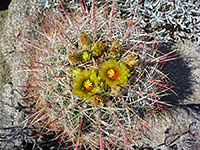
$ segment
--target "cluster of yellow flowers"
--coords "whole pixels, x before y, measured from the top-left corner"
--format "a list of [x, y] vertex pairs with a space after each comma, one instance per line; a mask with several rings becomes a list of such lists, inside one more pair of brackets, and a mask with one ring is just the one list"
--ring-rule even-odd
[[[82, 99], [86, 98], [88, 100], [92, 102], [92, 105], [97, 105], [104, 106], [103, 96], [108, 95], [116, 96], [120, 93], [121, 87], [127, 83], [128, 78], [130, 70], [128, 68], [131, 66], [127, 63], [123, 63], [127, 61], [124, 58], [124, 62], [117, 61], [119, 56], [121, 45], [116, 41], [107, 46], [107, 44], [102, 43], [98, 41], [92, 43], [87, 33], [81, 33], [79, 40], [79, 47], [82, 51], [78, 54], [73, 50], [68, 54], [68, 58], [71, 65], [75, 66], [73, 70], [72, 69], [73, 85], [73, 91], [74, 95], [78, 96]], [[76, 67], [77, 65], [79, 63], [84, 63], [89, 62], [93, 59], [97, 67], [95, 67], [92, 65], [88, 65], [84, 67], [80, 68], [81, 67]], [[137, 63], [137, 58], [134, 54], [134, 59], [132, 65]], [[102, 63], [97, 59], [101, 56], [101, 60]], [[79, 66], [85, 66], [83, 65], [78, 65]]]

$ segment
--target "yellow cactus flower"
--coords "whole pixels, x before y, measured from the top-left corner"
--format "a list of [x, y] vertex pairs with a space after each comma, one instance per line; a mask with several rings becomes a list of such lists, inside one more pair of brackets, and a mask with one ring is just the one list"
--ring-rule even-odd
[[72, 70], [72, 76], [75, 80], [80, 73], [81, 73], [82, 69], [78, 68], [76, 68]]
[[127, 81], [129, 71], [123, 63], [115, 61], [116, 60], [109, 60], [105, 62], [100, 66], [99, 75], [108, 85], [124, 85]]
[[80, 97], [81, 99], [88, 98], [86, 99], [90, 100], [94, 94], [100, 92], [100, 88], [98, 84], [99, 84], [99, 80], [96, 74], [96, 71], [93, 69], [89, 70], [83, 70], [77, 77], [74, 83], [74, 87], [73, 89], [74, 95], [76, 95]]
[[91, 43], [91, 41], [88, 35], [88, 33], [87, 35], [84, 31], [82, 34], [81, 32], [79, 39], [79, 43], [80, 49], [88, 49], [89, 51], [89, 47]]
[[92, 54], [95, 56], [101, 56], [102, 55], [105, 48], [106, 48], [107, 44], [104, 44], [98, 41], [94, 43], [93, 43], [91, 47]]

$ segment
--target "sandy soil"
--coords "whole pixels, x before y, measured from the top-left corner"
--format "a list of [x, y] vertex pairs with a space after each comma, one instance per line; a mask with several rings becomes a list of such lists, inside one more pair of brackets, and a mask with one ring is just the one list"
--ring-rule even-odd
[[[10, 78], [10, 70], [9, 65], [8, 65], [3, 57], [3, 55], [1, 51], [1, 50], [2, 49], [0, 45], [0, 93], [2, 92], [3, 88], [3, 87], [5, 84], [5, 83], [9, 82]], [[7, 19], [8, 11], [9, 10], [3, 10], [5, 11], [0, 11], [0, 37], [1, 37], [5, 23], [6, 17]]]

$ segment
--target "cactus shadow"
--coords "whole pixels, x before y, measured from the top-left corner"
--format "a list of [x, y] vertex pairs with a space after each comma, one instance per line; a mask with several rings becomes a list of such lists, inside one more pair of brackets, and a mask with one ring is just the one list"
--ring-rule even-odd
[[8, 7], [11, 2], [11, 0], [5, 0], [3, 1], [2, 1], [0, 6], [0, 10], [4, 10], [8, 9]]
[[[175, 54], [178, 59], [171, 61], [167, 62], [164, 66], [162, 70], [163, 73], [167, 74], [171, 81], [170, 85], [174, 86], [173, 91], [177, 94], [172, 93], [167, 96], [163, 97], [163, 100], [173, 105], [177, 105], [181, 103], [184, 103], [184, 101], [188, 96], [193, 94], [192, 89], [192, 85], [194, 81], [191, 78], [191, 67], [189, 67], [188, 63], [182, 58], [180, 54], [177, 53]], [[176, 48], [174, 44], [172, 43], [163, 43], [159, 45], [158, 50], [164, 53], [168, 53]]]

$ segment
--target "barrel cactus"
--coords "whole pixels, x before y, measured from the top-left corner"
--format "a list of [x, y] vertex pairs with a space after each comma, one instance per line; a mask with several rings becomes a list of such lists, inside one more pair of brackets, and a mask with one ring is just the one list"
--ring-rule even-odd
[[168, 83], [169, 79], [162, 71], [165, 62], [173, 59], [173, 52], [165, 54], [157, 50], [157, 45], [165, 41], [151, 40], [153, 35], [142, 33], [136, 25], [141, 21], [135, 19], [134, 15], [128, 19], [122, 19], [120, 15], [116, 10], [115, 1], [113, 0], [111, 5], [107, 4], [96, 7], [94, 0], [90, 9], [84, 2], [80, 2], [79, 9], [65, 8], [59, 0], [58, 1], [54, 15], [46, 16], [46, 21], [42, 26], [37, 26], [38, 38], [34, 41], [24, 40], [14, 37], [26, 45], [30, 49], [24, 49], [27, 54], [27, 58], [23, 67], [30, 70], [29, 75], [28, 86], [23, 87], [27, 92], [24, 98], [29, 98], [34, 104], [34, 109], [32, 113], [28, 118], [30, 127], [37, 123], [42, 130], [37, 136], [41, 136], [50, 132], [55, 132], [55, 139], [59, 139], [59, 143], [65, 145], [65, 148], [77, 149], [82, 147], [86, 149], [93, 148], [106, 149], [125, 148], [130, 148], [138, 145], [137, 140], [144, 130], [154, 129], [154, 126], [145, 120], [151, 113], [156, 118], [156, 112], [162, 111], [168, 104], [161, 100], [173, 88]]

